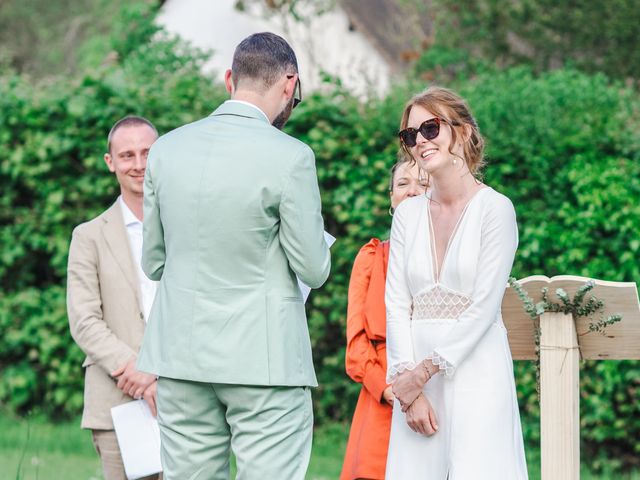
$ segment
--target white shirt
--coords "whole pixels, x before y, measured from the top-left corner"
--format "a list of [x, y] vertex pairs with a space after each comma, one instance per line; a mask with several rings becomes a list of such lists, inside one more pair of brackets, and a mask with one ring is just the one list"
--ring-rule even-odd
[[138, 279], [144, 317], [147, 322], [155, 296], [157, 288], [157, 282], [150, 280], [145, 274], [142, 269], [141, 263], [143, 239], [143, 223], [133, 213], [126, 204], [121, 195], [118, 199], [122, 212], [125, 227], [131, 250], [136, 271], [138, 275]]
[[252, 103], [240, 100], [228, 100], [223, 103], [238, 103], [250, 106], [257, 110], [259, 112], [264, 116], [267, 121], [267, 122], [271, 124], [271, 122], [268, 117], [263, 110], [258, 107]]

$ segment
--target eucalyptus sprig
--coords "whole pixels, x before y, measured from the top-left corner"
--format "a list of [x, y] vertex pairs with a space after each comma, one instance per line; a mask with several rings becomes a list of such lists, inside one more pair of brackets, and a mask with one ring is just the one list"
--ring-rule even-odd
[[[614, 314], [604, 318], [603, 310], [605, 305], [603, 300], [591, 295], [585, 303], [584, 300], [588, 292], [594, 288], [595, 284], [594, 280], [589, 280], [577, 290], [572, 300], [565, 290], [561, 288], [556, 289], [556, 295], [560, 301], [560, 303], [550, 300], [547, 287], [541, 288], [542, 298], [541, 302], [535, 303], [522, 286], [514, 277], [509, 277], [509, 284], [515, 291], [523, 303], [525, 312], [535, 321], [543, 312], [560, 312], [573, 315], [574, 319], [581, 317], [588, 317], [592, 319], [589, 325], [589, 332], [595, 332], [604, 333], [605, 328], [621, 320], [622, 316], [619, 314]], [[592, 318], [600, 311], [600, 318], [596, 321]]]
[[[588, 331], [578, 335], [583, 335], [594, 332], [604, 334], [607, 327], [622, 320], [622, 315], [616, 313], [604, 318], [604, 301], [592, 295], [584, 302], [585, 298], [595, 285], [594, 280], [589, 280], [577, 290], [572, 300], [563, 288], [556, 289], [556, 295], [560, 303], [550, 300], [547, 286], [541, 289], [542, 298], [540, 302], [535, 303], [523, 287], [514, 277], [510, 277], [508, 282], [522, 302], [525, 311], [533, 321], [536, 358], [536, 369], [537, 389], [539, 395], [540, 355], [540, 330], [539, 317], [545, 312], [561, 312], [565, 314], [571, 314], [575, 320], [580, 317], [590, 317]], [[600, 311], [600, 317], [595, 321], [594, 316]]]
[[622, 315], [618, 314], [614, 314], [606, 318], [600, 318], [597, 322], [593, 322], [589, 324], [589, 331], [584, 333], [584, 334], [592, 332], [596, 332], [600, 333], [604, 335], [606, 327], [607, 327], [622, 320]]

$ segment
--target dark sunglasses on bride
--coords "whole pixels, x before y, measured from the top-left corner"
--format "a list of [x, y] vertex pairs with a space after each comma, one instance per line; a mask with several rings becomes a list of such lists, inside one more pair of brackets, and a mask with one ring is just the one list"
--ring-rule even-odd
[[417, 129], [413, 128], [407, 128], [400, 131], [398, 135], [402, 143], [409, 148], [416, 146], [417, 142], [417, 134], [419, 133], [427, 140], [433, 140], [439, 135], [441, 122], [446, 122], [446, 120], [435, 117], [423, 122]]

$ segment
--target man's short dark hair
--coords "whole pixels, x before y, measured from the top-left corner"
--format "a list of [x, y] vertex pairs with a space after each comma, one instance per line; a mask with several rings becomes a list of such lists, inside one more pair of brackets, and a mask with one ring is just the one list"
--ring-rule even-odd
[[128, 127], [142, 125], [148, 125], [158, 136], [158, 132], [156, 128], [150, 121], [143, 117], [133, 115], [129, 115], [117, 121], [112, 127], [108, 135], [107, 148], [107, 152], [111, 154], [111, 146], [113, 138], [117, 130], [123, 127]]
[[296, 56], [289, 44], [281, 37], [268, 31], [251, 35], [243, 40], [236, 48], [233, 59], [232, 68], [232, 78], [233, 84], [237, 88], [239, 81], [246, 80], [254, 81], [265, 90], [269, 89], [276, 81], [278, 77], [286, 73], [298, 73], [298, 66]]

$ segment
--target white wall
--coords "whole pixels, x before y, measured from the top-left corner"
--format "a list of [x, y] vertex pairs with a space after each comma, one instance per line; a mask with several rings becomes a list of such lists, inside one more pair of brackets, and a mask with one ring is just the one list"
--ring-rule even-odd
[[234, 9], [234, 0], [168, 0], [158, 16], [158, 22], [170, 32], [175, 33], [199, 47], [215, 50], [206, 68], [215, 72], [221, 80], [225, 70], [230, 67], [235, 46], [246, 36], [261, 31], [271, 31], [285, 37], [297, 54], [304, 93], [320, 87], [320, 72], [325, 71], [340, 78], [347, 88], [359, 95], [373, 91], [381, 95], [387, 90], [391, 73], [388, 65], [361, 33], [349, 31], [347, 15], [338, 7], [328, 13], [319, 16], [311, 15], [302, 23], [279, 16], [264, 18], [261, 11], [240, 12]]

